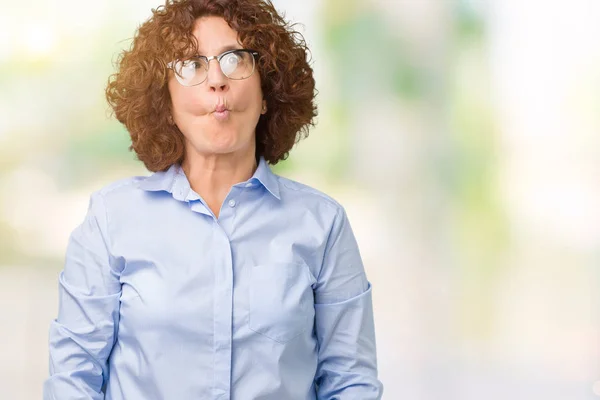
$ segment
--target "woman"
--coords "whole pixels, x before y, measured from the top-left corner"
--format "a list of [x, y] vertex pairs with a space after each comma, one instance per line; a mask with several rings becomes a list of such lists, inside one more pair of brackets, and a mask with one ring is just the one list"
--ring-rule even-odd
[[255, 0], [168, 0], [138, 30], [130, 50], [122, 52], [117, 73], [108, 81], [107, 98], [118, 119], [128, 128], [136, 155], [154, 175], [119, 180], [92, 194], [86, 219], [70, 236], [64, 269], [59, 276], [60, 301], [58, 317], [50, 328], [50, 376], [44, 386], [44, 399], [233, 399], [237, 400], [380, 399], [382, 390], [377, 373], [371, 294], [355, 238], [342, 205], [313, 188], [273, 174], [268, 166], [286, 158], [295, 141], [309, 128], [315, 115], [313, 71], [306, 60], [307, 49], [300, 35], [292, 31], [270, 2]]

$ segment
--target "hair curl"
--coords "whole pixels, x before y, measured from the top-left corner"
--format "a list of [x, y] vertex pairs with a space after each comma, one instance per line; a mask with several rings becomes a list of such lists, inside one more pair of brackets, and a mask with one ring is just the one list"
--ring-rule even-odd
[[167, 63], [175, 59], [184, 59], [197, 52], [197, 41], [192, 32], [196, 19], [203, 16], [218, 16], [224, 18], [232, 29], [236, 31], [243, 47], [259, 51], [257, 69], [260, 74], [263, 96], [267, 103], [269, 112], [261, 116], [256, 127], [256, 157], [262, 156], [272, 165], [287, 158], [294, 144], [306, 137], [318, 111], [314, 101], [316, 93], [313, 72], [306, 57], [309, 50], [302, 35], [279, 14], [270, 0], [166, 0], [165, 4], [152, 10], [152, 17], [138, 27], [130, 49], [120, 53], [117, 62], [117, 72], [110, 76], [105, 92], [106, 98], [116, 117], [128, 130], [132, 143], [128, 150], [134, 150], [147, 169], [154, 172], [164, 170], [174, 163], [182, 163], [184, 156], [184, 138], [178, 127], [169, 122], [171, 102], [167, 84], [168, 74]]

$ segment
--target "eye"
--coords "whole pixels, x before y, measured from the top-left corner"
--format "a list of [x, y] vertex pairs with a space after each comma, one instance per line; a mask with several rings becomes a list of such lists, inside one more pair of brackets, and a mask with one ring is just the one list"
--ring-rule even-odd
[[229, 75], [235, 71], [237, 67], [240, 62], [241, 61], [239, 56], [234, 52], [226, 54], [222, 59], [221, 58], [220, 65], [222, 70], [225, 75]]
[[183, 62], [182, 69], [192, 70], [196, 70], [200, 69], [205, 68], [205, 63], [198, 59], [190, 59]]

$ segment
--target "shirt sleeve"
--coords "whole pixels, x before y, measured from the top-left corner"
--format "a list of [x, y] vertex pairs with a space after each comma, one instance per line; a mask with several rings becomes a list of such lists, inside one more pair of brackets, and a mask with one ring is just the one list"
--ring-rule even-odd
[[107, 222], [106, 211], [103, 200], [99, 193], [94, 193], [91, 197], [87, 213], [82, 224], [77, 227], [71, 234], [67, 248], [64, 267], [59, 276], [59, 306], [58, 317], [51, 322], [49, 334], [49, 377], [44, 383], [43, 391], [45, 400], [80, 399], [105, 399], [102, 389], [108, 378], [107, 360], [115, 341], [119, 315], [119, 303], [121, 287], [118, 273], [111, 267], [113, 263], [107, 245]]
[[319, 400], [348, 400], [352, 399], [371, 400], [381, 399], [383, 386], [377, 377], [376, 349], [371, 289], [371, 285], [367, 280], [356, 240], [344, 209], [340, 205], [326, 247], [322, 266], [314, 288], [315, 294], [315, 326], [319, 347], [319, 359], [315, 381]]

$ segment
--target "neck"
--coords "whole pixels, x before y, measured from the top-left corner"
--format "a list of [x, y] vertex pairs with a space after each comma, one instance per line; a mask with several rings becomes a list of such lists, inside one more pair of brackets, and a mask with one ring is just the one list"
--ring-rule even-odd
[[203, 155], [197, 154], [193, 157], [186, 157], [182, 164], [182, 168], [187, 177], [192, 189], [201, 196], [206, 199], [210, 198], [214, 200], [224, 199], [232, 185], [245, 181], [251, 178], [257, 168], [257, 163], [255, 158], [254, 151], [242, 153], [217, 154]]

